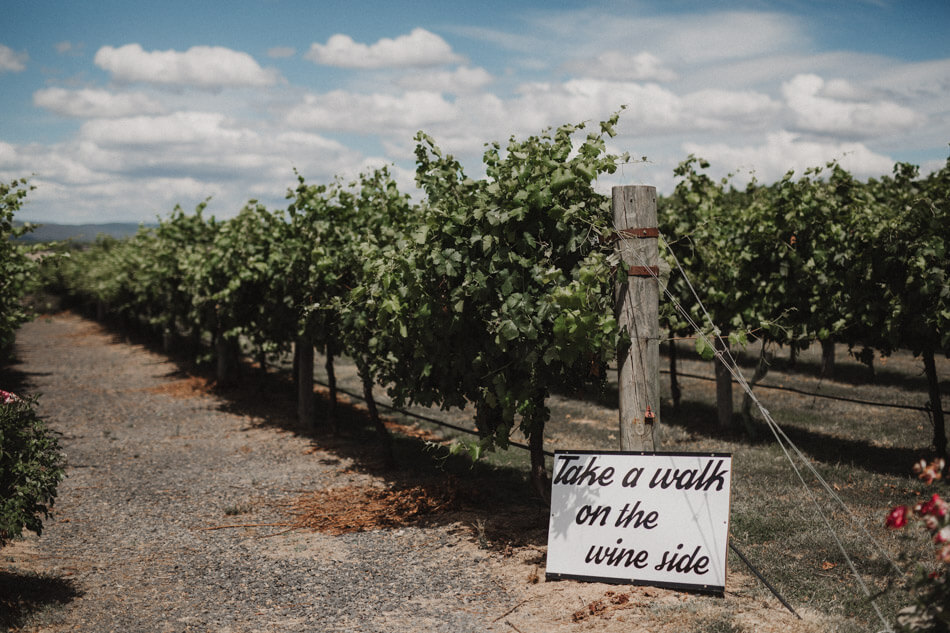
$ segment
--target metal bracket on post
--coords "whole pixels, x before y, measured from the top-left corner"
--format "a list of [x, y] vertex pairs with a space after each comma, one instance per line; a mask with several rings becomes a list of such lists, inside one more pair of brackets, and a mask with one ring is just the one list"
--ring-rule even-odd
[[659, 229], [655, 227], [643, 227], [641, 228], [630, 228], [622, 229], [614, 233], [613, 239], [616, 240], [626, 238], [642, 239], [647, 238], [659, 238]]
[[659, 276], [659, 266], [631, 266], [628, 270], [628, 276], [635, 277], [653, 277], [655, 278]]
[[649, 433], [652, 433], [652, 428], [655, 422], [655, 415], [648, 404], [643, 419], [638, 418], [633, 420], [634, 426], [634, 431], [638, 436], [642, 436], [648, 432], [647, 426], [649, 429]]
[[[629, 228], [618, 231], [615, 235], [615, 239], [632, 238], [638, 239], [655, 238], [659, 238], [659, 229], [655, 227], [645, 227], [643, 228]], [[628, 270], [628, 276], [639, 277], [659, 277], [659, 266], [630, 266]]]

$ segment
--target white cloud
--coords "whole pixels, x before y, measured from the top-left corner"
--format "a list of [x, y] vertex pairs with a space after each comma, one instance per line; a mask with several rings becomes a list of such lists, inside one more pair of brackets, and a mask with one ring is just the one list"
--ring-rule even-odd
[[660, 58], [646, 51], [632, 55], [618, 50], [610, 50], [598, 55], [594, 60], [574, 60], [565, 65], [566, 69], [574, 74], [618, 81], [645, 81], [668, 82], [677, 79], [677, 74], [665, 66]]
[[22, 72], [26, 67], [26, 62], [30, 59], [26, 52], [19, 53], [0, 43], [0, 73], [5, 72]]
[[741, 146], [722, 143], [683, 143], [683, 156], [694, 154], [709, 160], [715, 173], [721, 176], [730, 172], [737, 172], [737, 181], [741, 183], [749, 179], [745, 174], [753, 173], [760, 182], [769, 183], [779, 180], [788, 170], [793, 169], [799, 174], [809, 167], [820, 167], [832, 160], [838, 160], [840, 164], [858, 178], [875, 177], [891, 172], [894, 161], [888, 157], [874, 152], [862, 143], [829, 141], [825, 142], [807, 141], [795, 134], [787, 131], [780, 131], [766, 135], [764, 144], [758, 145]]
[[440, 37], [422, 28], [415, 28], [410, 34], [400, 36], [394, 39], [383, 38], [371, 45], [358, 43], [345, 34], [337, 34], [330, 37], [325, 45], [314, 43], [303, 57], [318, 64], [346, 68], [371, 69], [411, 67], [423, 67], [462, 62], [462, 58], [454, 53], [448, 43]]
[[834, 98], [826, 93], [824, 80], [816, 75], [809, 74], [796, 76], [782, 85], [782, 93], [789, 107], [794, 112], [796, 126], [803, 131], [830, 134], [858, 138], [872, 138], [876, 136], [891, 134], [913, 127], [922, 122], [922, 117], [911, 109], [889, 101], [878, 101], [870, 102], [843, 100], [841, 96], [854, 96], [858, 94], [847, 82], [839, 81], [833, 84], [831, 94], [840, 98]]
[[15, 147], [11, 144], [0, 141], [0, 168], [12, 168], [16, 166], [17, 154]]
[[486, 142], [497, 140], [502, 141], [512, 134], [520, 134], [524, 132], [537, 133], [541, 128], [525, 126], [520, 116], [515, 121], [509, 117], [512, 111], [511, 104], [490, 93], [479, 92], [460, 96], [454, 101], [455, 115], [441, 121], [434, 121], [429, 124], [406, 129], [397, 134], [391, 134], [383, 138], [383, 144], [391, 157], [412, 157], [415, 144], [413, 137], [415, 132], [421, 129], [435, 137], [436, 142], [451, 153], [464, 155], [477, 162], [480, 158]]
[[[38, 176], [30, 182], [36, 185], [36, 190], [28, 197], [29, 204], [23, 208], [24, 215], [28, 215], [32, 208], [44, 208], [43, 216], [33, 219], [39, 221], [66, 223], [105, 222], [115, 221], [128, 222], [154, 222], [157, 217], [167, 216], [177, 203], [189, 211], [208, 196], [214, 197], [213, 203], [220, 202], [219, 197], [227, 193], [221, 185], [188, 177], [113, 178], [94, 181], [67, 183], [56, 177]], [[213, 209], [219, 211], [222, 205], [216, 204]]]
[[751, 129], [761, 129], [772, 121], [775, 115], [781, 111], [781, 104], [765, 94], [749, 90], [738, 91], [707, 89], [687, 94], [683, 98], [683, 107], [687, 117], [692, 118], [694, 127], [709, 129], [726, 129], [740, 124], [747, 131]]
[[853, 101], [868, 100], [874, 98], [870, 90], [865, 89], [849, 80], [843, 79], [831, 79], [823, 82], [820, 91], [824, 97], [835, 100]]
[[338, 90], [318, 95], [306, 95], [303, 102], [291, 109], [287, 116], [287, 122], [293, 126], [308, 128], [340, 130], [365, 134], [377, 133], [386, 135], [412, 133], [433, 123], [451, 120], [457, 115], [457, 109], [437, 92], [425, 91], [408, 91], [399, 95], [381, 94], [359, 94]]
[[602, 9], [585, 8], [566, 11], [535, 12], [527, 14], [526, 25], [518, 24], [509, 31], [470, 27], [456, 27], [453, 32], [515, 51], [556, 59], [558, 65], [598, 57], [606, 51], [616, 51], [623, 55], [634, 57], [634, 51], [647, 51], [676, 69], [682, 66], [706, 66], [728, 60], [738, 60], [809, 48], [810, 38], [805, 21], [788, 14], [762, 11], [710, 11], [680, 12], [664, 15], [644, 15], [639, 11], [605, 13]]
[[257, 121], [252, 128], [214, 113], [184, 112], [155, 117], [144, 116], [87, 121], [73, 140], [55, 145], [14, 145], [0, 142], [0, 181], [31, 174], [38, 188], [23, 211], [22, 219], [71, 222], [88, 221], [150, 221], [171, 211], [175, 203], [189, 209], [208, 196], [214, 197], [210, 211], [219, 217], [233, 216], [253, 196], [273, 208], [286, 206], [285, 191], [295, 185], [294, 166], [311, 182], [330, 182], [336, 174], [357, 174], [366, 161], [383, 162], [313, 133], [275, 129]]
[[493, 81], [492, 75], [483, 68], [460, 67], [452, 71], [431, 71], [414, 73], [401, 77], [394, 82], [397, 86], [414, 90], [423, 90], [453, 94], [464, 94], [476, 92], [482, 90]]
[[505, 118], [510, 126], [512, 122], [520, 123], [522, 128], [532, 129], [562, 123], [598, 120], [626, 105], [627, 109], [621, 116], [621, 124], [627, 134], [646, 136], [666, 135], [670, 133], [720, 129], [739, 122], [749, 126], [763, 126], [769, 115], [779, 110], [779, 104], [764, 94], [748, 91], [709, 90], [682, 95], [654, 83], [625, 82], [578, 78], [561, 83], [534, 83], [522, 85], [518, 98], [506, 105], [507, 112]]
[[596, 79], [579, 78], [560, 83], [537, 82], [521, 85], [519, 97], [506, 105], [507, 117], [520, 124], [521, 129], [535, 130], [543, 127], [597, 119], [627, 104], [628, 110], [622, 117], [641, 130], [668, 130], [678, 125], [682, 118], [682, 101], [676, 94], [656, 84], [642, 84], [631, 82], [615, 82]]
[[339, 153], [346, 149], [339, 142], [331, 140], [316, 134], [298, 131], [289, 131], [276, 134], [274, 138], [276, 146], [291, 146], [309, 150], [321, 150]]
[[914, 96], [921, 93], [930, 94], [945, 94], [950, 93], [950, 58], [929, 61], [906, 63], [895, 65], [889, 72], [881, 73], [879, 79], [882, 86], [908, 96]]
[[[15, 177], [30, 176], [31, 183], [35, 185], [45, 177], [55, 173], [55, 179], [59, 184], [72, 186], [107, 180], [105, 174], [97, 174], [95, 167], [90, 165], [78, 151], [63, 151], [64, 145], [48, 146], [37, 144], [4, 147], [0, 149], [0, 180], [6, 180], [11, 174]], [[12, 150], [14, 161], [4, 160], [2, 156]], [[27, 198], [32, 200], [32, 194]]]
[[710, 65], [692, 69], [683, 81], [693, 88], [738, 89], [753, 87], [780, 94], [781, 83], [798, 74], [816, 74], [824, 76], [846, 76], [854, 83], [862, 82], [876, 73], [893, 64], [893, 60], [883, 56], [842, 51], [819, 53], [811, 53], [803, 51], [790, 52], [774, 52], [751, 58], [723, 60]]
[[240, 139], [242, 131], [228, 126], [223, 114], [212, 112], [177, 112], [164, 116], [137, 116], [112, 119], [98, 119], [84, 123], [81, 128], [79, 137], [105, 147], [132, 146], [161, 146], [203, 143], [211, 141], [219, 142], [225, 139], [235, 141]]
[[115, 80], [125, 82], [140, 82], [170, 85], [186, 85], [210, 88], [233, 86], [264, 86], [276, 84], [281, 78], [275, 69], [264, 69], [248, 54], [223, 47], [195, 46], [182, 53], [172, 50], [147, 52], [138, 44], [130, 44], [117, 48], [104, 46], [95, 54], [94, 63], [112, 74]]
[[[629, 150], [641, 156], [650, 143], [679, 143], [680, 134], [701, 138], [724, 133], [740, 125], [745, 136], [767, 132], [775, 115], [783, 110], [782, 104], [765, 94], [752, 91], [705, 90], [682, 95], [655, 83], [618, 82], [579, 78], [563, 82], [539, 82], [522, 84], [514, 97], [505, 99], [489, 92], [461, 93], [439, 117], [433, 117], [427, 122], [418, 117], [401, 125], [387, 125], [373, 116], [363, 117], [374, 133], [380, 134], [385, 148], [394, 159], [410, 157], [413, 148], [412, 133], [420, 128], [432, 135], [444, 150], [460, 156], [475, 166], [487, 141], [505, 142], [510, 135], [523, 136], [566, 123], [595, 122], [605, 119], [625, 105], [618, 128], [618, 152]], [[329, 125], [329, 113], [321, 112], [322, 121]], [[362, 105], [353, 105], [366, 112], [372, 109]], [[356, 95], [348, 95], [353, 104], [357, 104]], [[345, 108], [342, 103], [325, 109]]]
[[44, 108], [62, 116], [81, 118], [114, 118], [140, 114], [161, 114], [165, 110], [163, 106], [142, 93], [114, 93], [104, 90], [89, 89], [71, 90], [53, 87], [40, 90], [33, 94], [33, 105]]
[[657, 49], [664, 59], [682, 59], [684, 63], [704, 65], [723, 60], [749, 59], [778, 51], [791, 51], [805, 46], [809, 40], [799, 20], [785, 14], [761, 12], [716, 12], [708, 14], [698, 13], [682, 16], [670, 16], [657, 19], [658, 24], [653, 26], [665, 29], [651, 34], [649, 39], [658, 39], [663, 47]]

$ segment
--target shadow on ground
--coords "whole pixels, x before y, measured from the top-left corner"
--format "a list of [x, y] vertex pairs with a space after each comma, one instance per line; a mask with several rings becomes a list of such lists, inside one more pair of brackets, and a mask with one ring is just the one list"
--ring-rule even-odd
[[[296, 389], [289, 371], [272, 368], [265, 372], [255, 363], [244, 360], [232, 385], [220, 386], [215, 383], [213, 368], [193, 363], [194, 354], [168, 356], [159, 341], [145, 332], [125, 328], [120, 324], [100, 323], [115, 343], [139, 345], [170, 358], [177, 368], [165, 376], [169, 381], [168, 394], [209, 392], [219, 398], [219, 410], [251, 419], [253, 426], [280, 429], [308, 439], [314, 448], [350, 462], [351, 468], [383, 479], [392, 492], [404, 499], [409, 495], [417, 495], [407, 502], [422, 509], [406, 523], [437, 525], [464, 523], [481, 547], [501, 551], [524, 545], [545, 545], [547, 538], [548, 508], [533, 494], [527, 472], [522, 468], [499, 466], [482, 461], [473, 463], [467, 456], [452, 453], [439, 436], [400, 417], [380, 413], [391, 433], [394, 467], [387, 464], [387, 457], [364, 404], [339, 393], [332, 421], [328, 389], [318, 386], [315, 391], [315, 412], [313, 425], [299, 423], [296, 409]], [[429, 509], [427, 502], [446, 493], [446, 481], [451, 491], [451, 503], [439, 503]], [[387, 524], [391, 516], [365, 529], [396, 528], [400, 526]], [[348, 506], [359, 504], [363, 490], [354, 490]], [[339, 504], [340, 512], [346, 512], [346, 504]], [[359, 520], [354, 511], [351, 518]]]
[[61, 607], [82, 595], [72, 580], [45, 575], [12, 571], [0, 570], [0, 630], [7, 630], [27, 625], [43, 617], [43, 614], [53, 607]]
[[[783, 423], [781, 427], [787, 437], [807, 456], [817, 461], [830, 465], [847, 464], [875, 473], [903, 477], [910, 477], [908, 465], [929, 456], [926, 450], [895, 447], [882, 447], [868, 441], [845, 438], [792, 424]], [[663, 423], [672, 427], [678, 427], [690, 433], [710, 439], [758, 445], [771, 445], [776, 443], [775, 437], [764, 422], [756, 420], [751, 425], [754, 435], [751, 439], [743, 429], [743, 425], [736, 412], [734, 430], [724, 432], [717, 424], [717, 412], [715, 407], [702, 402], [682, 401], [680, 411], [664, 413]]]
[[[421, 427], [382, 415], [391, 435], [394, 466], [387, 465], [386, 455], [364, 404], [340, 394], [335, 409], [335, 424], [330, 418], [329, 390], [319, 387], [315, 393], [315, 424], [311, 427], [301, 425], [297, 418], [294, 386], [286, 372], [270, 372], [264, 375], [256, 368], [245, 364], [240, 382], [228, 388], [215, 388], [214, 393], [222, 398], [221, 409], [230, 413], [252, 417], [256, 426], [277, 428], [308, 438], [315, 448], [351, 461], [354, 469], [382, 478], [395, 493], [423, 491], [423, 496], [443, 497], [449, 489], [452, 502], [440, 505], [436, 511], [420, 513], [414, 522], [431, 525], [463, 522], [470, 528], [473, 536], [483, 548], [503, 550], [509, 547], [545, 544], [547, 539], [548, 509], [533, 493], [526, 470], [493, 465], [483, 461], [473, 462], [466, 456], [451, 453], [439, 436]], [[408, 503], [426, 507], [426, 501], [418, 498]]]
[[[252, 362], [242, 360], [234, 383], [223, 387], [215, 384], [213, 367], [194, 363], [201, 350], [188, 349], [188, 341], [179, 341], [175, 354], [165, 351], [162, 339], [147, 327], [117, 319], [98, 321], [80, 306], [74, 306], [76, 313], [92, 322], [115, 344], [135, 344], [170, 360], [177, 368], [164, 376], [169, 382], [154, 391], [177, 397], [209, 392], [219, 398], [219, 410], [251, 419], [253, 426], [281, 429], [309, 439], [314, 448], [350, 462], [349, 468], [381, 478], [392, 492], [405, 498], [405, 492], [439, 497], [450, 482], [452, 501], [426, 511], [426, 499], [409, 499], [410, 506], [418, 502], [423, 511], [411, 514], [410, 521], [425, 524], [465, 524], [482, 547], [504, 551], [513, 546], [546, 544], [548, 515], [547, 506], [533, 494], [526, 469], [472, 461], [464, 455], [451, 454], [441, 437], [399, 416], [382, 416], [391, 431], [392, 451], [395, 465], [390, 466], [364, 404], [341, 394], [335, 406], [336, 423], [331, 422], [329, 390], [318, 387], [315, 391], [315, 412], [313, 425], [299, 423], [296, 410], [296, 390], [289, 371], [270, 367], [266, 372]], [[16, 360], [0, 371], [0, 389], [15, 391], [29, 390], [35, 376], [18, 370]], [[390, 527], [385, 520], [367, 529]], [[354, 490], [356, 496], [366, 491]]]
[[17, 367], [20, 363], [14, 358], [11, 362], [0, 367], [0, 389], [20, 395], [30, 395], [30, 390], [34, 378], [42, 376], [48, 376], [52, 374], [48, 373], [33, 373], [20, 371]]
[[[248, 362], [242, 364], [236, 383], [228, 387], [215, 387], [209, 368], [194, 367], [193, 356], [172, 358], [179, 368], [167, 376], [171, 380], [201, 379], [221, 400], [221, 410], [252, 418], [256, 426], [277, 428], [308, 438], [317, 449], [351, 460], [355, 468], [382, 478], [395, 490], [440, 483], [450, 478], [462, 483], [456, 487], [458, 499], [451, 512], [421, 516], [419, 521], [456, 523], [462, 513], [480, 542], [492, 547], [545, 544], [548, 513], [543, 503], [532, 494], [525, 469], [498, 466], [483, 462], [472, 463], [467, 457], [452, 454], [434, 437], [416, 429], [392, 434], [396, 467], [389, 468], [364, 405], [342, 396], [336, 405], [336, 424], [329, 420], [330, 404], [328, 392], [321, 388], [316, 391], [315, 424], [302, 426], [297, 419], [295, 390], [288, 371], [264, 371]], [[830, 465], [849, 464], [875, 473], [907, 477], [907, 465], [922, 457], [922, 450], [880, 447], [867, 441], [844, 438], [796, 425], [782, 425], [785, 432], [808, 457]], [[663, 423], [706, 438], [757, 445], [774, 444], [774, 436], [761, 422], [754, 425], [755, 438], [746, 437], [738, 420], [734, 431], [724, 433], [716, 423], [716, 408], [697, 401], [683, 401], [679, 412], [665, 413]], [[116, 342], [142, 344], [157, 353], [164, 353], [159, 342], [149, 335], [114, 324], [104, 324]], [[570, 394], [601, 402], [615, 401], [615, 391], [611, 388], [596, 394]]]

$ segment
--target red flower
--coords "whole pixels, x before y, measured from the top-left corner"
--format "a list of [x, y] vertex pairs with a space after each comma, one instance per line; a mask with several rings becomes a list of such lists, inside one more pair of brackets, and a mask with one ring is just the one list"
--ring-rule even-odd
[[910, 515], [910, 510], [907, 506], [901, 505], [892, 509], [885, 521], [886, 526], [892, 529], [898, 529], [905, 526]]
[[0, 400], [3, 404], [7, 404], [20, 401], [20, 398], [15, 394], [0, 389]]
[[948, 508], [947, 503], [940, 498], [938, 494], [935, 493], [930, 500], [915, 507], [916, 512], [922, 516], [931, 515], [940, 518], [946, 516]]

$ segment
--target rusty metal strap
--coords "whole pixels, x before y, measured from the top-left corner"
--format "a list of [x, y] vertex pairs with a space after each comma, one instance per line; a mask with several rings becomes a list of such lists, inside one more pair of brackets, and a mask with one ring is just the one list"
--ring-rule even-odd
[[641, 277], [659, 277], [659, 270], [658, 266], [631, 266], [628, 271], [628, 276]]
[[631, 228], [623, 229], [614, 234], [614, 239], [629, 238], [636, 238], [640, 239], [645, 238], [659, 238], [659, 229], [655, 227], [644, 227], [642, 228]]

